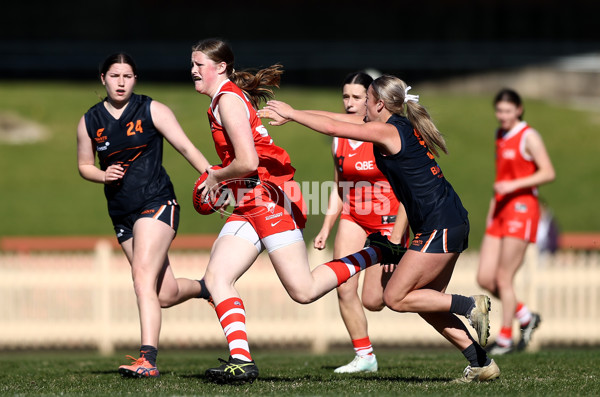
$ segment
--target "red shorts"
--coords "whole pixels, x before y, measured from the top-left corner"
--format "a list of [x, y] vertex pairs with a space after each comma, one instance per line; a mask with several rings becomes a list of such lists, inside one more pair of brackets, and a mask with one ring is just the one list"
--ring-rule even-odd
[[292, 180], [285, 183], [283, 188], [265, 181], [246, 192], [236, 206], [232, 214], [226, 221], [248, 221], [261, 239], [265, 237], [285, 231], [305, 228], [306, 214], [305, 204], [298, 183]]
[[496, 207], [491, 221], [486, 230], [486, 234], [500, 238], [505, 237], [513, 237], [534, 243], [536, 240], [537, 229], [540, 216], [539, 204], [536, 196], [524, 195], [500, 201], [496, 203]]
[[[396, 215], [389, 215], [385, 216], [375, 215], [370, 215], [366, 216], [355, 214], [350, 214], [342, 212], [340, 219], [344, 219], [357, 224], [365, 231], [367, 235], [378, 232], [387, 237], [391, 236], [392, 231], [396, 220]], [[404, 247], [408, 248], [410, 235], [409, 229], [407, 228], [402, 238], [401, 243]]]

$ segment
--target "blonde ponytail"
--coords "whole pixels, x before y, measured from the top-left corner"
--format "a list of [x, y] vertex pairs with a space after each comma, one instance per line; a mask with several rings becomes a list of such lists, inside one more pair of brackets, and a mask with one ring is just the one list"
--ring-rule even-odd
[[382, 100], [386, 109], [392, 113], [402, 116], [405, 114], [413, 126], [419, 133], [429, 149], [435, 156], [439, 156], [438, 149], [441, 149], [444, 153], [448, 153], [444, 137], [442, 135], [434, 124], [427, 110], [415, 100], [419, 96], [411, 96], [407, 101], [407, 86], [405, 82], [395, 76], [387, 75], [383, 75], [375, 80], [372, 85], [376, 98]]

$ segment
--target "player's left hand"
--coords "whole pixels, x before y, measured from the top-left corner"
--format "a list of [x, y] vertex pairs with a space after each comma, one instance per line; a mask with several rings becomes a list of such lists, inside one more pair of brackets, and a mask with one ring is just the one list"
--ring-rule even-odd
[[278, 126], [283, 125], [290, 121], [290, 119], [288, 119], [281, 117], [278, 113], [271, 111], [267, 110], [263, 108], [257, 112], [257, 115], [261, 118], [265, 118], [270, 119], [272, 120], [267, 123], [270, 125], [274, 126]]
[[501, 181], [494, 183], [494, 191], [499, 194], [501, 195], [505, 195], [513, 192], [517, 190], [518, 186], [516, 185], [515, 181], [511, 180], [506, 180], [508, 181]]
[[276, 100], [270, 100], [263, 109], [268, 111], [277, 113], [280, 117], [284, 119], [291, 120], [294, 110], [291, 106], [284, 102]]

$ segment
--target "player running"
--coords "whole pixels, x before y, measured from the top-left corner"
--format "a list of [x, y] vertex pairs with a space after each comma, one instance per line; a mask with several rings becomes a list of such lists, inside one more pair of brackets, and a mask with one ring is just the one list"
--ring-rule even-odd
[[555, 172], [540, 134], [522, 120], [523, 114], [523, 106], [520, 96], [513, 90], [503, 89], [496, 96], [494, 101], [496, 117], [500, 125], [496, 132], [496, 179], [494, 185], [494, 195], [491, 201], [486, 221], [487, 226], [481, 247], [477, 282], [502, 302], [502, 326], [496, 341], [487, 348], [491, 355], [505, 354], [514, 351], [512, 336], [512, 326], [514, 316], [519, 321], [521, 336], [517, 348], [523, 351], [531, 339], [533, 332], [541, 322], [540, 314], [532, 313], [524, 303], [518, 301], [514, 290], [513, 281], [516, 273], [521, 266], [528, 244], [535, 242], [540, 213], [537, 191], [537, 186], [554, 180]]
[[[321, 229], [314, 241], [314, 248], [321, 250], [325, 248], [327, 238], [338, 217], [340, 218], [335, 239], [333, 257], [339, 258], [358, 251], [363, 247], [366, 239], [369, 234], [379, 231], [393, 242], [400, 243], [407, 249], [409, 235], [406, 216], [403, 205], [398, 202], [385, 176], [380, 172], [375, 163], [373, 143], [334, 137], [332, 145], [332, 152], [334, 159], [334, 177], [335, 185], [330, 196], [327, 212]], [[363, 310], [363, 306], [372, 311], [381, 311], [385, 305], [383, 301], [383, 290], [392, 273], [394, 265], [371, 266], [365, 272], [361, 298], [358, 294], [358, 277], [353, 277], [337, 288], [339, 307], [342, 318], [350, 336], [355, 353], [354, 359], [348, 364], [334, 369], [336, 373], [376, 372], [379, 366], [368, 333], [367, 320]], [[344, 80], [343, 89], [343, 102], [346, 113], [359, 115], [363, 118], [366, 114], [366, 98], [367, 90], [373, 79], [365, 72], [350, 73]]]
[[[77, 130], [77, 151], [79, 172], [84, 179], [103, 184], [109, 212], [117, 238], [130, 264], [139, 313], [141, 332], [141, 346], [139, 359], [128, 356], [133, 361], [131, 365], [123, 365], [118, 370], [125, 377], [159, 377], [156, 363], [161, 322], [161, 307], [169, 307], [194, 297], [209, 298], [206, 288], [202, 288], [202, 281], [175, 278], [168, 257], [168, 249], [177, 231], [179, 220], [179, 208], [171, 181], [162, 165], [163, 137], [201, 174], [210, 164], [188, 138], [168, 107], [146, 96], [133, 93], [137, 78], [137, 69], [134, 61], [128, 54], [118, 53], [106, 58], [100, 69], [100, 78], [106, 89], [106, 98], [88, 110], [80, 120]], [[96, 152], [99, 158], [100, 168], [95, 165]]]
[[[445, 291], [460, 253], [467, 248], [469, 228], [467, 213], [459, 198], [435, 161], [438, 149], [447, 152], [444, 139], [431, 120], [425, 108], [418, 103], [418, 96], [408, 94], [409, 87], [397, 77], [386, 75], [376, 79], [368, 89], [366, 123], [357, 115], [328, 113], [320, 114], [297, 110], [283, 102], [270, 100], [260, 114], [273, 119], [276, 125], [288, 120], [292, 120], [326, 135], [370, 142], [374, 144], [374, 154], [378, 167], [389, 181], [398, 200], [404, 204], [411, 229], [415, 235], [408, 250], [400, 259], [391, 254], [402, 249], [379, 233], [369, 236], [371, 246], [382, 247], [382, 263], [398, 263], [383, 293], [386, 306], [398, 312], [416, 312], [463, 353], [470, 364], [457, 382], [465, 383], [496, 379], [501, 373], [494, 360], [490, 359], [483, 348], [489, 336], [489, 297], [482, 295], [471, 297], [446, 294]], [[477, 331], [478, 342], [473, 339], [462, 322], [454, 313], [466, 316]]]

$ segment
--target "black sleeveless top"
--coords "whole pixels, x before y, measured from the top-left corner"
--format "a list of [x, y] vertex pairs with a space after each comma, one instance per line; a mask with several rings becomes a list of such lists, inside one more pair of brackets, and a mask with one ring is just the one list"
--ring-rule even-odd
[[468, 213], [462, 204], [460, 199], [450, 184], [445, 178], [433, 155], [429, 150], [419, 134], [413, 127], [407, 118], [394, 114], [388, 119], [387, 123], [394, 125], [398, 131], [401, 141], [401, 150], [396, 154], [385, 156], [374, 145], [374, 153], [377, 166], [388, 179], [396, 196], [405, 206], [408, 220], [413, 233], [426, 232], [448, 228], [464, 224], [468, 218]]
[[119, 119], [115, 119], [104, 106], [104, 101], [100, 102], [89, 109], [84, 116], [88, 134], [95, 143], [101, 169], [106, 170], [108, 166], [116, 163], [121, 165], [126, 172], [121, 180], [105, 185], [104, 189], [110, 217], [127, 215], [164, 202], [175, 199], [174, 189], [169, 177], [162, 165], [163, 147], [163, 136], [155, 127], [151, 117], [150, 106], [152, 99], [147, 96], [132, 94], [128, 104]]

